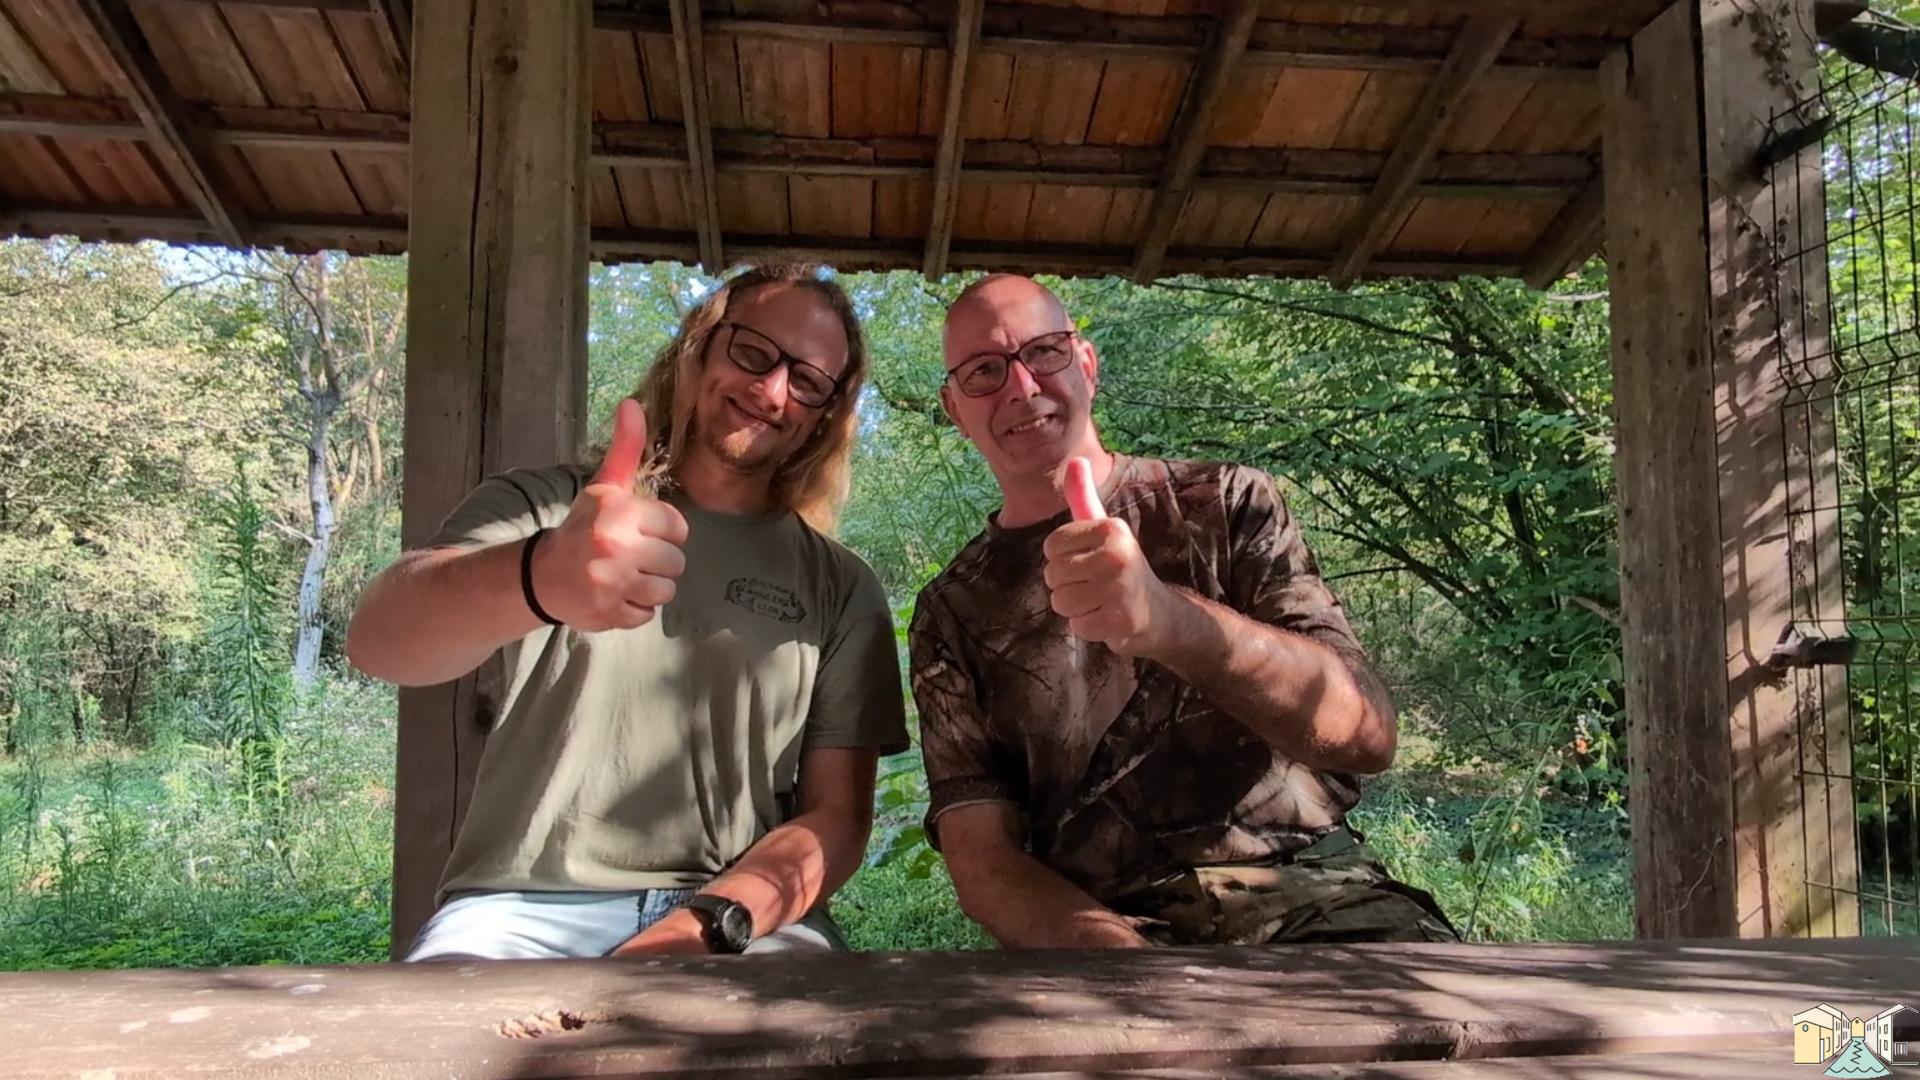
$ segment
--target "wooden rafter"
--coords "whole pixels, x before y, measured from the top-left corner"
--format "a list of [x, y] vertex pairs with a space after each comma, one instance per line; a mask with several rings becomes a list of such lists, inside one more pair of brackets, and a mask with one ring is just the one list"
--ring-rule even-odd
[[1603, 178], [1597, 177], [1576, 196], [1558, 216], [1534, 248], [1521, 275], [1534, 288], [1544, 290], [1593, 254], [1600, 245], [1605, 226], [1605, 186]]
[[1218, 103], [1224, 95], [1260, 12], [1257, 0], [1236, 0], [1216, 26], [1214, 36], [1195, 69], [1195, 76], [1173, 129], [1172, 150], [1134, 260], [1132, 275], [1136, 282], [1146, 283], [1157, 277], [1199, 168]]
[[[927, 179], [934, 175], [938, 140], [902, 137], [873, 142], [843, 138], [811, 138], [720, 130], [712, 133], [716, 173]], [[323, 109], [224, 106], [196, 108], [189, 119], [212, 145], [319, 152], [405, 153], [411, 131], [406, 115]], [[1163, 148], [1044, 144], [1020, 140], [967, 140], [960, 154], [967, 176], [978, 184], [1054, 184], [1121, 189], [1156, 188], [1167, 164]], [[1387, 155], [1365, 151], [1214, 147], [1205, 153], [1193, 189], [1362, 197], [1372, 189]], [[1440, 154], [1418, 189], [1419, 197], [1566, 201], [1586, 184], [1592, 164], [1584, 154]], [[145, 140], [149, 135], [121, 100], [0, 93], [0, 134], [101, 139]], [[595, 126], [594, 164], [686, 171], [690, 168], [684, 126], [641, 122], [601, 122]]]
[[706, 76], [699, 0], [669, 0], [676, 66], [686, 135], [690, 201], [699, 244], [699, 262], [712, 274], [724, 270]]
[[1440, 151], [1473, 86], [1517, 30], [1521, 21], [1511, 17], [1483, 17], [1470, 20], [1429, 88], [1401, 128], [1393, 152], [1373, 191], [1362, 205], [1331, 272], [1332, 283], [1341, 288], [1349, 286], [1367, 269], [1369, 263], [1398, 227], [1411, 206], [1422, 177]]
[[115, 62], [126, 88], [128, 101], [149, 137], [148, 146], [178, 190], [201, 212], [223, 243], [240, 246], [242, 217], [230, 207], [214, 182], [206, 149], [187, 119], [188, 109], [168, 83], [139, 26], [123, 0], [73, 0], [75, 5]]
[[963, 162], [964, 137], [961, 126], [968, 73], [980, 30], [983, 0], [959, 0], [950, 32], [948, 75], [941, 128], [934, 167], [934, 186], [929, 225], [922, 262], [923, 274], [931, 280], [944, 276], [957, 212], [961, 169]]

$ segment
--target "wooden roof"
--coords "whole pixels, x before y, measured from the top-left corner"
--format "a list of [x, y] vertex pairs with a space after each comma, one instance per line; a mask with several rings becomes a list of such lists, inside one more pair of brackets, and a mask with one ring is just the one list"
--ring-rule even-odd
[[[595, 256], [607, 259], [731, 259], [806, 252], [848, 268], [993, 268], [1072, 273], [1362, 275], [1553, 274], [1595, 249], [1599, 231], [1600, 59], [1662, 8], [1665, 0], [1377, 0], [1373, 7], [1225, 0], [599, 0], [593, 37], [591, 208]], [[409, 0], [281, 0], [223, 4], [186, 0], [0, 0], [0, 235], [70, 235], [391, 252], [404, 249], [408, 194]], [[705, 90], [684, 101], [670, 12], [701, 45], [687, 55]]]

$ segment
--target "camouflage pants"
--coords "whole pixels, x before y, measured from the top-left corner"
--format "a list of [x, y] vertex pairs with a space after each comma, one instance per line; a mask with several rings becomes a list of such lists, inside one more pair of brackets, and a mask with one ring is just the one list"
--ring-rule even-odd
[[1457, 941], [1459, 936], [1430, 894], [1393, 880], [1378, 859], [1349, 828], [1340, 827], [1278, 866], [1200, 866], [1125, 897], [1114, 906], [1119, 913], [1133, 917], [1141, 934], [1161, 945]]

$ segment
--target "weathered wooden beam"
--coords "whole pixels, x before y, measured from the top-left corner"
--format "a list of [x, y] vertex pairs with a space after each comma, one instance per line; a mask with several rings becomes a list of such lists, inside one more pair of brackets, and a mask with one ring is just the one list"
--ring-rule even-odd
[[[716, 172], [923, 179], [933, 175], [939, 141], [911, 136], [871, 139], [809, 138], [736, 131], [713, 132]], [[223, 106], [198, 108], [191, 114], [195, 126], [212, 145], [332, 152], [401, 153], [408, 149], [409, 129], [406, 115], [337, 110]], [[962, 165], [973, 182], [996, 184], [1048, 184], [1131, 189], [1156, 187], [1166, 167], [1162, 148], [1042, 144], [1021, 140], [967, 140], [962, 151]], [[1359, 197], [1371, 190], [1387, 159], [1385, 154], [1363, 151], [1215, 147], [1205, 152], [1194, 189]], [[1418, 190], [1421, 198], [1496, 198], [1562, 201], [1580, 190], [1592, 168], [1584, 155], [1442, 154]], [[0, 133], [144, 140], [148, 134], [119, 100], [0, 93]], [[593, 164], [684, 170], [690, 168], [683, 125], [602, 121], [594, 127]]]
[[[1152, 59], [1181, 63], [1193, 62], [1207, 43], [1206, 24], [1193, 18], [1126, 15], [1070, 7], [996, 2], [985, 7], [979, 46], [982, 52], [1051, 57]], [[1452, 35], [1443, 27], [1382, 24], [1319, 24], [1270, 19], [1257, 22], [1241, 65], [1373, 71], [1430, 71], [1438, 69], [1452, 46]], [[863, 0], [850, 4], [825, 0], [806, 9], [771, 14], [717, 15], [704, 21], [706, 32], [714, 36], [770, 39], [819, 44], [862, 44], [938, 50], [948, 46], [947, 30], [927, 24], [926, 9], [907, 0]], [[1515, 39], [1503, 49], [1493, 69], [1519, 77], [1590, 81], [1600, 62], [1617, 43], [1607, 38], [1575, 34], [1544, 38]], [[595, 21], [600, 28], [656, 33], [670, 33], [670, 20], [656, 8], [600, 8]]]
[[[453, 507], [487, 475], [512, 468], [578, 460], [586, 392], [591, 7], [588, 0], [417, 0], [415, 43], [411, 93], [408, 299], [402, 535], [408, 548], [426, 543]], [[433, 907], [437, 885], [468, 804], [485, 737], [499, 713], [500, 653], [473, 675], [436, 687], [404, 689], [400, 696], [392, 947], [402, 953]]]
[[1791, 1075], [1790, 1018], [1810, 1001], [1874, 1006], [1920, 998], [1920, 940], [1897, 938], [1807, 942], [1300, 945], [1274, 948], [791, 954], [769, 962], [700, 956], [491, 963], [0, 974], [0, 1037], [16, 1080], [86, 1077], [461, 1077], [467, 1080], [598, 1077], [772, 1078], [1021, 1076], [1207, 1078], [1259, 1075], [1413, 1080]]
[[1258, 0], [1235, 0], [1214, 27], [1214, 35], [1202, 57], [1196, 62], [1193, 77], [1173, 129], [1172, 150], [1141, 237], [1131, 274], [1134, 282], [1148, 283], [1160, 274], [1161, 264], [1183, 212], [1211, 132], [1215, 110], [1228, 88], [1259, 14]]
[[1454, 48], [1419, 103], [1400, 128], [1392, 155], [1373, 192], [1361, 206], [1334, 267], [1331, 281], [1342, 289], [1353, 282], [1400, 225], [1411, 206], [1420, 180], [1440, 150], [1472, 88], [1520, 26], [1520, 19], [1509, 17], [1480, 17], [1467, 22]]
[[[152, 240], [181, 244], [224, 245], [205, 220], [193, 213], [170, 213], [142, 207], [81, 208], [17, 204], [0, 211], [0, 236], [40, 237], [71, 236], [86, 240], [109, 242], [134, 242]], [[401, 254], [407, 250], [407, 224], [400, 220], [297, 216], [247, 219], [241, 239], [246, 248], [281, 249], [300, 254], [324, 250], [348, 250], [372, 254]]]
[[691, 174], [688, 184], [693, 217], [699, 237], [699, 260], [709, 273], [717, 274], [724, 270], [708, 91], [705, 69], [700, 5], [698, 0], [668, 0], [677, 76], [686, 134], [687, 158]]
[[[1738, 0], [1704, 0], [1663, 13], [1603, 70], [1607, 245], [1610, 269], [1624, 651], [1637, 928], [1641, 937], [1823, 936], [1859, 933], [1845, 669], [1799, 672], [1785, 680], [1765, 664], [1773, 645], [1796, 618], [1842, 621], [1838, 464], [1831, 411], [1819, 401], [1825, 328], [1824, 189], [1817, 145], [1778, 165], [1786, 182], [1769, 185], [1751, 169], [1772, 117], [1789, 108], [1818, 75], [1806, 0], [1754, 9]], [[1808, 266], [1781, 266], [1780, 244], [1814, 252]], [[1782, 325], [1808, 315], [1805, 335]]]
[[961, 124], [968, 76], [980, 31], [983, 0], [959, 0], [950, 29], [946, 94], [934, 168], [934, 185], [929, 224], [922, 260], [922, 274], [931, 280], [943, 277], [947, 270], [948, 253], [957, 214], [964, 141]]
[[1597, 177], [1570, 202], [1556, 218], [1530, 254], [1522, 277], [1532, 288], [1544, 290], [1587, 259], [1599, 248], [1605, 225], [1605, 182], [1603, 177]]
[[179, 193], [204, 215], [224, 244], [240, 245], [242, 216], [229, 203], [214, 181], [203, 144], [186, 119], [186, 105], [172, 89], [124, 0], [74, 0], [74, 5], [114, 61], [132, 108], [149, 135], [148, 147]]

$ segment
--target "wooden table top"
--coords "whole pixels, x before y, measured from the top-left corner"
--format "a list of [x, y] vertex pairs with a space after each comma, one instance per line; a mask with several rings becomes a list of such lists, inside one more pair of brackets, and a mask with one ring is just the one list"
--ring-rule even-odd
[[939, 953], [19, 974], [0, 975], [0, 1074], [127, 1079], [162, 1076], [507, 1078], [613, 1076], [1133, 1076], [1180, 1080], [1218, 1076], [1465, 1077], [1818, 1077], [1817, 1069], [1792, 1065], [1790, 1017], [1820, 1001], [1867, 1018], [1896, 1002], [1920, 1006], [1920, 940], [1848, 939], [1814, 941], [1488, 945], [1380, 945], [1085, 952]]

